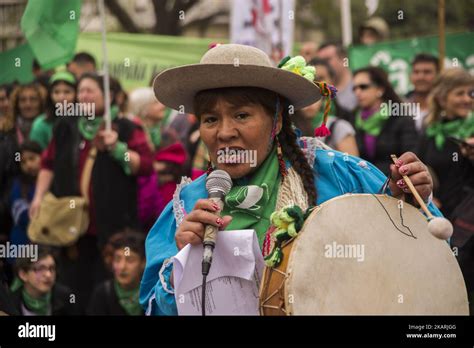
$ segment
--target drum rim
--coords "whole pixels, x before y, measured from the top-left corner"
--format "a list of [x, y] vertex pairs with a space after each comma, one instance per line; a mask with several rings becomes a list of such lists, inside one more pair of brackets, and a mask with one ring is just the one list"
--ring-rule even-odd
[[[259, 311], [260, 315], [264, 316], [264, 307], [262, 297], [265, 289], [264, 288], [264, 284], [269, 285], [269, 282], [265, 282], [265, 278], [267, 277], [267, 273], [272, 270], [277, 269], [277, 267], [270, 267], [266, 265], [265, 264], [262, 274], [262, 279], [260, 283], [259, 292]], [[295, 236], [290, 239], [283, 242], [281, 248], [282, 250], [292, 243], [299, 236], [297, 235]], [[286, 281], [288, 278], [288, 272], [279, 271], [285, 274], [284, 289], [285, 291], [286, 285]], [[285, 309], [286, 315], [290, 315], [287, 313], [286, 306], [286, 301], [285, 304]], [[286, 296], [285, 292], [283, 296]], [[267, 298], [268, 300], [268, 296], [267, 294]]]

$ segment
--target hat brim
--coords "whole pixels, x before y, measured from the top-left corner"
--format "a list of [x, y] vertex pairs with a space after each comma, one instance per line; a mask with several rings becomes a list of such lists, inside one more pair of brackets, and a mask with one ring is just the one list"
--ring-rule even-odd
[[201, 91], [211, 89], [233, 87], [257, 87], [273, 91], [288, 99], [291, 105], [297, 110], [317, 102], [321, 97], [320, 90], [314, 83], [299, 75], [282, 69], [251, 65], [241, 65], [237, 66], [220, 64], [193, 64], [169, 69], [159, 74], [154, 80], [153, 87], [156, 98], [166, 106], [184, 113], [194, 113], [194, 96]]

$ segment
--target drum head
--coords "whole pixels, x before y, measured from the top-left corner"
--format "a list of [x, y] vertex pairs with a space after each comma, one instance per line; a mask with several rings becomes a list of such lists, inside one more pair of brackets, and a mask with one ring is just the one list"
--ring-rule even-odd
[[285, 303], [289, 314], [304, 315], [310, 314], [355, 315], [385, 314], [430, 315], [469, 315], [466, 287], [459, 266], [447, 242], [436, 238], [428, 232], [426, 218], [414, 207], [404, 203], [400, 215], [399, 201], [386, 195], [355, 194], [337, 197], [319, 206], [310, 216], [294, 242], [287, 270], [289, 274], [285, 286]]

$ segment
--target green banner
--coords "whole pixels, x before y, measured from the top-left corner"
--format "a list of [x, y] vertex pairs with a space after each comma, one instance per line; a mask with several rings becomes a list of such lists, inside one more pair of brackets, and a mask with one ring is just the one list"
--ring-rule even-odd
[[[215, 42], [225, 43], [227, 40], [199, 38], [121, 33], [107, 33], [107, 51], [110, 75], [119, 79], [125, 89], [130, 90], [137, 87], [149, 86], [151, 79], [159, 72], [167, 68], [181, 65], [198, 63], [203, 54], [207, 51], [210, 43]], [[87, 51], [97, 59], [99, 70], [102, 65], [102, 46], [100, 33], [88, 33], [79, 35], [76, 52]]]
[[[203, 54], [208, 50], [208, 45], [214, 42], [225, 43], [229, 40], [223, 39], [199, 38], [140, 34], [117, 33], [107, 33], [107, 50], [110, 75], [119, 79], [125, 89], [129, 90], [139, 87], [148, 86], [152, 78], [159, 72], [167, 68], [181, 65], [198, 63]], [[34, 55], [29, 45], [25, 44], [0, 54], [0, 83], [9, 83], [16, 80], [22, 83], [31, 82], [34, 78], [32, 74], [32, 63]], [[98, 63], [98, 69], [101, 70], [102, 64], [102, 48], [101, 33], [81, 33], [77, 41], [76, 52], [85, 51], [93, 55]]]
[[[425, 37], [406, 40], [375, 44], [370, 46], [354, 46], [349, 49], [349, 67], [353, 70], [369, 65], [379, 66], [385, 69], [389, 74], [389, 78], [395, 89], [400, 95], [404, 95], [413, 88], [409, 80], [409, 76], [411, 68], [411, 62], [415, 55], [419, 53], [428, 53], [438, 56], [438, 37]], [[451, 34], [446, 34], [446, 53], [445, 62], [446, 66], [457, 66], [465, 68], [474, 74], [474, 32]]]

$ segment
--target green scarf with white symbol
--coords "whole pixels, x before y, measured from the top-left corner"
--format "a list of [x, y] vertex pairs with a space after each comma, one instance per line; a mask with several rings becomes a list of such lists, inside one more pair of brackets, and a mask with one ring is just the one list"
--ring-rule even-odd
[[233, 219], [226, 229], [230, 230], [253, 229], [256, 231], [260, 246], [262, 247], [265, 234], [270, 225], [270, 215], [274, 212], [276, 204], [281, 177], [279, 171], [279, 165], [275, 146], [265, 160], [260, 166], [251, 176], [240, 179], [234, 181], [232, 189], [225, 197], [225, 203], [222, 215], [231, 215]]

